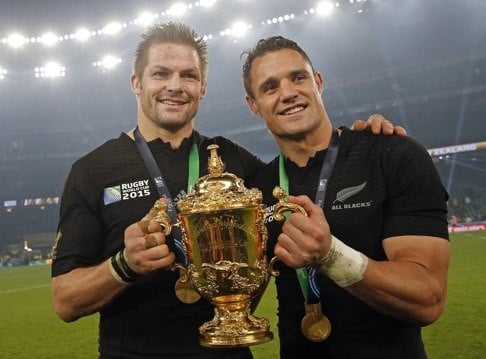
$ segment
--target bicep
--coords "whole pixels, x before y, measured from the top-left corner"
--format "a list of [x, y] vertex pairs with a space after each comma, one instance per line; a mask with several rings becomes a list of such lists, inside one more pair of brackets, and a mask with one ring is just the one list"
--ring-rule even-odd
[[398, 262], [407, 262], [414, 263], [422, 267], [428, 273], [437, 279], [442, 287], [445, 288], [447, 280], [447, 273], [449, 264], [450, 252], [450, 242], [443, 238], [427, 236], [416, 236], [408, 235], [404, 236], [389, 237], [383, 241], [383, 247], [389, 261]]

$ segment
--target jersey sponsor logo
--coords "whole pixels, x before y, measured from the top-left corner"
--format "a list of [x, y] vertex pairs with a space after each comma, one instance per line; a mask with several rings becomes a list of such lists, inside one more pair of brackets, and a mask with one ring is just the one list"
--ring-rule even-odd
[[149, 179], [146, 179], [122, 184], [110, 187], [104, 188], [103, 198], [104, 204], [107, 205], [118, 202], [137, 198], [146, 197], [151, 195], [149, 183]]
[[337, 210], [344, 210], [349, 209], [364, 208], [371, 207], [372, 203], [372, 201], [367, 201], [365, 202], [358, 202], [347, 204], [333, 204], [331, 209], [334, 211]]
[[336, 199], [333, 201], [331, 209], [333, 210], [342, 210], [351, 209], [364, 208], [371, 207], [372, 201], [345, 203], [348, 199], [354, 196], [363, 190], [366, 186], [367, 182], [365, 182], [359, 185], [345, 188], [336, 193]]
[[[372, 207], [372, 200], [363, 202], [343, 203], [347, 200], [362, 191], [366, 187], [367, 183], [366, 181], [359, 185], [345, 188], [336, 193], [336, 198], [332, 204], [331, 210], [342, 210], [362, 208]], [[265, 208], [266, 213], [265, 224], [270, 223], [274, 221], [273, 212], [275, 208], [275, 205], [273, 205]], [[319, 186], [325, 185], [325, 183], [320, 182]]]
[[365, 182], [359, 185], [345, 188], [340, 191], [336, 193], [336, 198], [333, 203], [333, 204], [337, 202], [342, 203], [347, 199], [355, 195], [364, 189], [367, 183], [366, 180]]

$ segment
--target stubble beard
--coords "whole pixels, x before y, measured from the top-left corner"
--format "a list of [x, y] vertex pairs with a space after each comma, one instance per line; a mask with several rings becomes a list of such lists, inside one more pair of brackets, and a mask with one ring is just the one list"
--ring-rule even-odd
[[156, 111], [153, 117], [151, 118], [153, 123], [159, 128], [174, 133], [188, 125], [192, 120], [187, 113], [181, 114], [177, 118], [173, 118], [165, 116], [161, 113]]

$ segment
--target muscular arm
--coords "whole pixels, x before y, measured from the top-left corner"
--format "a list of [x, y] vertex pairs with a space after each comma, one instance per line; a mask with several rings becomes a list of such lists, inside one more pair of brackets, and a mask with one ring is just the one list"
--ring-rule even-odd
[[108, 260], [96, 266], [75, 269], [65, 274], [57, 276], [52, 279], [52, 299], [55, 311], [61, 319], [67, 322], [72, 322], [82, 317], [99, 311], [102, 307], [113, 299], [118, 294], [124, 290], [128, 286], [115, 280], [109, 269]]
[[[450, 251], [448, 241], [441, 238], [422, 236], [401, 236], [384, 239], [383, 244], [388, 260], [384, 261], [375, 261], [369, 258], [362, 278], [353, 284], [342, 288], [367, 304], [378, 312], [405, 321], [425, 325], [429, 324], [437, 320], [443, 311], [446, 297], [447, 275]], [[309, 216], [297, 213], [292, 214], [282, 227], [282, 232], [278, 238], [278, 242], [275, 248], [275, 255], [289, 266], [295, 268], [314, 265], [329, 252], [331, 245], [331, 235], [329, 227], [321, 208], [317, 207], [307, 196], [290, 197], [292, 202], [301, 205]]]
[[362, 280], [344, 289], [367, 304], [378, 312], [409, 322], [427, 325], [438, 319], [443, 311], [446, 297], [447, 281], [447, 274], [450, 252], [449, 242], [443, 238], [412, 236], [402, 236], [389, 238], [383, 241], [384, 248], [388, 258], [387, 261], [374, 261], [368, 258], [368, 264]]
[[[122, 283], [114, 278], [109, 266], [110, 258], [98, 265], [74, 269], [67, 273], [52, 278], [52, 299], [55, 311], [61, 319], [67, 322], [74, 321], [81, 317], [97, 312], [106, 304], [128, 287], [128, 284]], [[125, 252], [125, 257], [133, 271], [142, 275], [164, 268], [170, 268], [175, 259], [175, 255], [169, 249], [165, 241], [165, 237], [161, 231], [160, 224], [153, 220], [144, 221], [144, 226], [135, 223], [126, 228], [124, 236]], [[147, 247], [147, 236], [157, 244], [153, 246]]]

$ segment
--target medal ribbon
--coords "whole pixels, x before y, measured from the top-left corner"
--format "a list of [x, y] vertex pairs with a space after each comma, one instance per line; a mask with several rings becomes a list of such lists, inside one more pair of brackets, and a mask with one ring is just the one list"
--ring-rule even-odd
[[[148, 145], [139, 130], [138, 125], [134, 131], [135, 142], [145, 164], [155, 184], [160, 197], [166, 198], [168, 206], [167, 211], [169, 217], [172, 223], [177, 223], [177, 212], [169, 190], [164, 180], [154, 157]], [[188, 176], [187, 192], [189, 192], [199, 177], [199, 155], [196, 143], [193, 143], [190, 152], [188, 162], [189, 171]], [[188, 259], [182, 247], [182, 236], [180, 230], [177, 226], [173, 226], [171, 231], [174, 246], [177, 251], [178, 260], [187, 267]]]
[[[319, 180], [315, 196], [315, 203], [323, 209], [328, 180], [331, 174], [336, 161], [339, 147], [339, 137], [336, 129], [334, 129], [332, 135], [330, 144], [328, 148], [320, 171]], [[303, 268], [298, 268], [296, 271], [297, 278], [306, 302], [318, 300], [320, 293], [316, 280], [317, 274], [314, 268], [307, 269]], [[281, 153], [279, 157], [279, 186], [289, 195], [289, 183], [288, 176], [285, 169], [285, 159], [283, 154]], [[312, 297], [309, 299], [309, 289], [310, 288]], [[288, 217], [290, 213], [286, 212], [284, 216]]]

